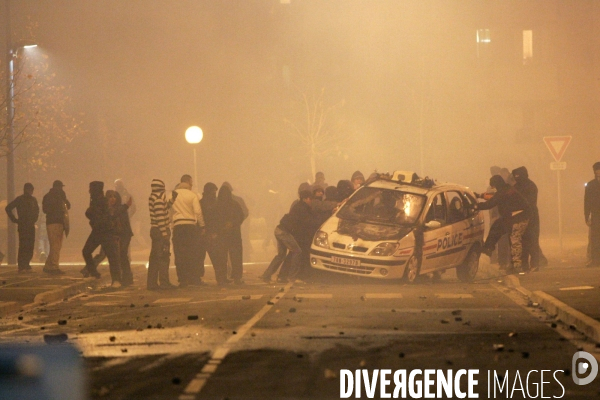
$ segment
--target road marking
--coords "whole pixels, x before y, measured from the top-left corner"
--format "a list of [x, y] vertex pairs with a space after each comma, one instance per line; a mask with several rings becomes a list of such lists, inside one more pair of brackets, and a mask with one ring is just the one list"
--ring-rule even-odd
[[224, 300], [247, 300], [249, 296], [249, 299], [254, 300], [260, 299], [264, 296], [262, 295], [249, 295], [251, 296], [246, 295], [244, 296], [240, 295], [237, 295], [233, 296], [228, 296], [223, 299]]
[[97, 301], [95, 302], [87, 302], [83, 303], [84, 306], [88, 306], [92, 307], [99, 306], [101, 307], [106, 306], [116, 306], [121, 305], [117, 302], [105, 302]]
[[192, 300], [192, 298], [162, 298], [154, 301], [153, 304], [157, 304], [176, 303], [181, 303], [188, 302]]
[[594, 289], [594, 287], [592, 286], [577, 286], [575, 287], [571, 287], [561, 288], [558, 290], [563, 291], [568, 291], [583, 290], [587, 290]]
[[295, 296], [296, 298], [309, 299], [332, 299], [333, 295], [331, 294], [296, 294]]
[[[262, 309], [243, 325], [237, 329], [236, 334], [229, 337], [225, 343], [215, 349], [211, 358], [204, 366], [202, 370], [190, 381], [184, 390], [183, 394], [179, 396], [179, 400], [189, 400], [194, 398], [202, 389], [210, 377], [216, 370], [218, 366], [226, 356], [230, 350], [233, 344], [239, 341], [266, 313], [270, 311], [277, 302], [284, 297], [291, 288], [293, 284], [289, 283], [284, 287], [283, 292], [279, 293], [269, 300], [269, 304], [265, 305]], [[239, 296], [229, 296], [237, 299], [241, 298]]]
[[400, 293], [366, 293], [364, 298], [371, 299], [398, 299], [403, 298], [403, 295]]
[[435, 294], [436, 297], [442, 299], [460, 299], [473, 298], [473, 295], [471, 294], [448, 293], [438, 293], [440, 294]]

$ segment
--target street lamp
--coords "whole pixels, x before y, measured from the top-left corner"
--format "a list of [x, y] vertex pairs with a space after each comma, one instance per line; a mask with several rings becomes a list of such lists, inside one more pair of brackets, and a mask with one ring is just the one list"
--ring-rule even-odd
[[[27, 49], [37, 47], [34, 43], [21, 42], [17, 45], [13, 47], [10, 41], [10, 33], [7, 38], [7, 46], [8, 50], [7, 59], [7, 76], [8, 80], [7, 89], [7, 133], [6, 137], [7, 153], [7, 204], [11, 202], [15, 197], [15, 184], [14, 147], [14, 88], [15, 84], [14, 67], [14, 61], [17, 57], [18, 50], [22, 48]], [[16, 226], [7, 220], [7, 264], [16, 264]]]
[[[197, 126], [191, 126], [186, 130], [185, 135], [186, 141], [191, 144], [197, 144], [201, 142], [203, 138], [203, 132], [201, 128]], [[196, 146], [193, 146], [194, 162], [194, 183], [199, 186], [197, 171], [197, 159]]]

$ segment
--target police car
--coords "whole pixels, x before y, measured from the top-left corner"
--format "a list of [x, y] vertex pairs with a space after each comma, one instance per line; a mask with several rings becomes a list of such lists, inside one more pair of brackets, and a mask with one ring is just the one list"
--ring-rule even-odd
[[475, 194], [466, 187], [454, 184], [439, 184], [427, 178], [421, 179], [415, 173], [407, 171], [396, 171], [393, 175], [386, 174], [360, 188], [323, 224], [315, 235], [311, 247], [310, 263], [313, 268], [346, 274], [384, 279], [402, 278], [412, 284], [419, 275], [432, 273], [438, 277], [445, 269], [455, 268], [459, 279], [466, 282], [472, 281], [478, 271], [480, 251], [483, 244], [484, 222], [482, 214], [476, 210]]

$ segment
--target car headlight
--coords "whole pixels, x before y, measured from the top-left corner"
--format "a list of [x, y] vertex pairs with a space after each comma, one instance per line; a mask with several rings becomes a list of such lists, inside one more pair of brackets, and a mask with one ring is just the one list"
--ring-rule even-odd
[[393, 254], [394, 254], [398, 247], [398, 243], [392, 243], [386, 242], [388, 243], [382, 243], [375, 247], [369, 254], [369, 255], [374, 256], [383, 256], [381, 257], [389, 256]]
[[318, 231], [315, 235], [314, 240], [313, 242], [315, 246], [326, 248], [329, 248], [328, 241], [328, 235], [327, 233], [322, 231]]

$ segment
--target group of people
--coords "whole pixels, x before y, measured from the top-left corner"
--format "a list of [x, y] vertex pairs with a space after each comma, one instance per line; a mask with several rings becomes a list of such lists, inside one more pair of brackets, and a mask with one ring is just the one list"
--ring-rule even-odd
[[[25, 183], [23, 194], [17, 197], [7, 205], [5, 209], [10, 220], [18, 226], [19, 245], [17, 263], [19, 273], [27, 273], [33, 271], [30, 264], [34, 251], [36, 226], [39, 216], [39, 205], [37, 199], [33, 196], [34, 186], [30, 183]], [[64, 185], [60, 180], [55, 180], [52, 187], [42, 200], [42, 210], [45, 215], [47, 236], [50, 246], [49, 253], [45, 261], [43, 272], [53, 275], [60, 275], [65, 273], [59, 268], [59, 258], [66, 225], [68, 230], [68, 211], [71, 206], [63, 189]], [[16, 209], [17, 217], [12, 213]]]
[[[155, 178], [151, 184], [151, 193], [149, 199], [149, 208], [151, 224], [150, 234], [152, 242], [148, 267], [147, 286], [149, 290], [173, 289], [177, 287], [170, 282], [168, 270], [170, 262], [170, 245], [172, 241], [177, 276], [180, 288], [203, 284], [202, 279], [205, 273], [204, 264], [207, 253], [214, 268], [217, 285], [222, 286], [232, 284], [243, 285], [243, 252], [241, 226], [248, 214], [242, 200], [233, 196], [231, 184], [224, 182], [219, 189], [213, 182], [205, 183], [201, 197], [192, 190], [193, 182], [190, 175], [183, 175], [179, 183], [173, 191], [168, 192], [163, 181]], [[231, 266], [230, 279], [228, 275], [228, 261]]]
[[[148, 266], [147, 285], [148, 290], [172, 289], [176, 287], [169, 280], [169, 268], [172, 244], [179, 287], [203, 285], [205, 256], [210, 256], [218, 285], [243, 284], [243, 252], [241, 226], [249, 214], [242, 199], [233, 195], [231, 185], [226, 182], [219, 187], [211, 182], [205, 184], [201, 196], [194, 191], [191, 175], [183, 175], [174, 190], [168, 192], [162, 179], [153, 179], [149, 200], [151, 249]], [[502, 269], [523, 271], [536, 270], [548, 263], [539, 245], [540, 222], [537, 204], [538, 188], [530, 178], [526, 167], [515, 168], [511, 173], [504, 169], [492, 166], [490, 186], [485, 194], [475, 194], [485, 201], [478, 203], [478, 210], [490, 210], [491, 226], [481, 252], [492, 257], [496, 252]], [[327, 185], [323, 172], [316, 173], [314, 184], [302, 183], [298, 189], [298, 196], [274, 230], [278, 252], [260, 278], [268, 283], [276, 272], [279, 283], [310, 279], [309, 255], [312, 239], [319, 226], [329, 218], [337, 207], [365, 182], [365, 176], [357, 170], [349, 180], [340, 180], [336, 186]], [[130, 261], [129, 246], [133, 235], [130, 218], [135, 212], [135, 203], [121, 181], [117, 179], [114, 190], [104, 191], [104, 182], [94, 181], [89, 184], [90, 204], [85, 214], [92, 229], [82, 251], [86, 266], [80, 271], [84, 277], [101, 277], [96, 267], [107, 257], [113, 285], [128, 286], [133, 283]], [[49, 251], [43, 270], [47, 274], [60, 275], [65, 273], [58, 267], [63, 238], [69, 231], [68, 211], [71, 207], [60, 180], [56, 180], [42, 201], [42, 210], [45, 216]], [[11, 221], [18, 226], [19, 247], [18, 254], [18, 273], [30, 273], [40, 209], [31, 183], [26, 183], [22, 194], [9, 203], [5, 209]], [[600, 266], [600, 162], [593, 164], [595, 178], [586, 184], [584, 204], [585, 223], [589, 226], [588, 266]], [[94, 257], [93, 253], [99, 246], [102, 252]]]
[[309, 265], [310, 248], [313, 237], [320, 226], [331, 216], [335, 209], [357, 189], [365, 184], [365, 176], [359, 171], [355, 171], [350, 180], [340, 180], [336, 186], [329, 186], [325, 181], [324, 173], [318, 171], [315, 177], [315, 182], [311, 185], [306, 182], [301, 184], [298, 189], [298, 198], [292, 203], [288, 213], [283, 216], [274, 230], [278, 252], [260, 278], [265, 282], [270, 282], [274, 274], [278, 272], [277, 283], [293, 282], [297, 280], [306, 281], [311, 279], [311, 269]]

